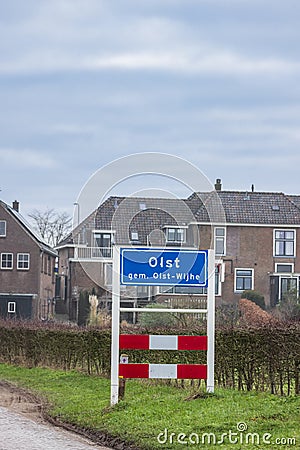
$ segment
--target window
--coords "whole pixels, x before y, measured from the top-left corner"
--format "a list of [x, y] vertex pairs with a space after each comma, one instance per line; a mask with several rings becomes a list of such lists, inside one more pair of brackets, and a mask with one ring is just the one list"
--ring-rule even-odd
[[6, 221], [4, 220], [0, 220], [0, 237], [6, 237]]
[[293, 230], [274, 230], [274, 256], [287, 256], [294, 257], [295, 255], [295, 231]]
[[19, 253], [17, 256], [17, 268], [20, 270], [29, 270], [30, 262], [30, 255], [27, 253]]
[[275, 272], [280, 273], [292, 273], [294, 270], [294, 264], [278, 263], [276, 264], [275, 265]]
[[8, 313], [16, 313], [16, 302], [8, 302]]
[[241, 292], [245, 290], [252, 290], [253, 288], [253, 269], [235, 269], [235, 292]]
[[162, 293], [183, 294], [192, 295], [190, 294], [205, 295], [207, 294], [207, 288], [199, 286], [183, 286], [178, 285], [167, 288], [169, 287], [160, 286], [160, 292]]
[[[164, 293], [183, 294], [192, 295], [190, 294], [199, 295], [207, 295], [207, 289], [206, 287], [196, 286], [184, 286], [176, 285], [170, 288], [163, 286], [159, 286], [159, 292]], [[221, 278], [220, 267], [216, 265], [215, 272], [215, 295], [217, 296], [221, 295]]]
[[113, 271], [112, 264], [110, 263], [105, 263], [104, 266], [104, 282], [106, 286], [111, 286], [112, 284], [112, 279]]
[[295, 293], [296, 296], [298, 292], [298, 278], [294, 277], [280, 277], [280, 293], [279, 300], [284, 300], [287, 294], [290, 293]]
[[11, 253], [1, 253], [1, 269], [12, 269], [13, 267], [13, 254]]
[[167, 228], [167, 242], [185, 242], [185, 229], [181, 228]]
[[147, 299], [149, 294], [149, 288], [148, 286], [140, 285], [141, 286], [137, 286], [136, 292], [137, 296], [137, 298], [142, 298]]
[[131, 240], [134, 241], [138, 241], [139, 239], [138, 232], [131, 232]]
[[112, 235], [111, 233], [99, 232], [94, 232], [94, 243], [95, 247], [100, 250], [97, 252], [95, 252], [95, 256], [100, 257], [98, 256], [107, 257], [111, 257], [112, 253], [111, 244], [112, 246]]
[[223, 228], [215, 228], [215, 254], [221, 256], [219, 255], [224, 255], [226, 254], [225, 247], [225, 228], [221, 227]]

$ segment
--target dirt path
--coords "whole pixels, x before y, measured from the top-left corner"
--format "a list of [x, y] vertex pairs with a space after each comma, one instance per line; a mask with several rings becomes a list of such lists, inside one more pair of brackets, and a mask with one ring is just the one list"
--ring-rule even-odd
[[[67, 424], [57, 422], [48, 416], [45, 405], [36, 397], [27, 391], [12, 384], [0, 380], [0, 450], [7, 450], [19, 448], [33, 450], [30, 446], [26, 447], [20, 439], [22, 446], [16, 445], [15, 440], [18, 444], [18, 438], [21, 439], [21, 435], [15, 432], [15, 428], [9, 432], [10, 424], [15, 420], [20, 422], [19, 425], [20, 431], [23, 427], [24, 440], [31, 421], [37, 428], [40, 424], [40, 430], [33, 427], [31, 434], [35, 433], [36, 441], [40, 438], [46, 440], [42, 436], [46, 433], [45, 428], [51, 429], [52, 436], [60, 433], [59, 442], [65, 438], [66, 443], [73, 440], [73, 448], [82, 448], [87, 449], [91, 448], [101, 450], [129, 450], [134, 447], [127, 446], [119, 440], [96, 432], [80, 429]], [[40, 448], [37, 443], [34, 448], [47, 450], [47, 446], [43, 444]], [[12, 418], [15, 413], [19, 416], [15, 419]], [[64, 447], [54, 447], [56, 448], [69, 448], [68, 446]], [[61, 438], [61, 432], [65, 434]], [[108, 445], [111, 447], [105, 447], [102, 445]], [[51, 442], [53, 443], [53, 437], [51, 437]], [[7, 436], [5, 441], [4, 436]]]
[[45, 422], [43, 415], [43, 405], [38, 400], [38, 399], [32, 396], [27, 392], [15, 386], [4, 381], [0, 381], [0, 406], [4, 407], [19, 414], [25, 415], [27, 417], [38, 422]]

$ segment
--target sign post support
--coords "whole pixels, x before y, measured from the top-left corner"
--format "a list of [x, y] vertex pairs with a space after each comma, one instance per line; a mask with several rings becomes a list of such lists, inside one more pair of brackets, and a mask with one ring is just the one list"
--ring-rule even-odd
[[119, 389], [119, 380], [118, 376], [119, 368], [119, 338], [120, 316], [120, 249], [114, 244], [113, 251], [113, 259], [112, 282], [112, 321], [111, 344], [111, 405], [114, 405], [118, 403]]
[[212, 393], [214, 392], [214, 378], [215, 338], [215, 265], [214, 250], [208, 250], [208, 277], [207, 300], [207, 333], [208, 339], [207, 362], [207, 392]]

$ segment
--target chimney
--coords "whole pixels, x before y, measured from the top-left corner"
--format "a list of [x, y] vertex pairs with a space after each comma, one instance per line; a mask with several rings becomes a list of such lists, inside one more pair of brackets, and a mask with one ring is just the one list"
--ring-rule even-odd
[[222, 189], [221, 179], [216, 179], [215, 188], [216, 191], [221, 191]]
[[254, 184], [252, 184], [251, 188], [251, 192], [254, 192]]
[[16, 199], [12, 204], [12, 208], [16, 211], [19, 212], [19, 203]]

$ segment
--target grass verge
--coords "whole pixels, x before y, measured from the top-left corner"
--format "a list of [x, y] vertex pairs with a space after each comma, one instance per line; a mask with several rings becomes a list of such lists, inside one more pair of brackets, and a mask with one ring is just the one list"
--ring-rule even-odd
[[48, 405], [48, 414], [53, 418], [73, 425], [79, 429], [89, 430], [94, 437], [106, 435], [105, 443], [117, 448], [121, 442], [125, 443], [124, 448], [136, 447], [142, 450], [175, 450], [185, 448], [198, 448], [207, 449], [219, 447], [226, 450], [239, 449], [253, 449], [300, 448], [299, 424], [300, 420], [300, 398], [295, 396], [281, 397], [263, 393], [216, 389], [216, 394], [193, 396], [193, 391], [183, 390], [156, 382], [128, 380], [125, 399], [113, 408], [109, 408], [110, 388], [110, 381], [103, 378], [88, 376], [74, 371], [66, 372], [41, 368], [25, 368], [0, 364], [0, 379], [12, 382], [29, 390], [45, 400]]

